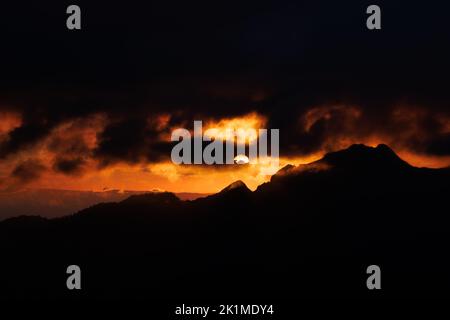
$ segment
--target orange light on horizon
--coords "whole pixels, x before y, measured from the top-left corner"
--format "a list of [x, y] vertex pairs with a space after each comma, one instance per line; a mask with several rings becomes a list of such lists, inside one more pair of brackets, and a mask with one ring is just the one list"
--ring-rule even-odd
[[[169, 161], [162, 161], [151, 163], [144, 159], [138, 163], [116, 162], [105, 167], [99, 165], [99, 160], [92, 155], [99, 143], [99, 136], [109, 121], [106, 115], [97, 114], [81, 119], [73, 119], [60, 124], [51, 131], [49, 135], [34, 145], [19, 151], [13, 156], [0, 163], [0, 190], [19, 188], [41, 188], [100, 191], [113, 189], [138, 191], [161, 190], [176, 192], [187, 192], [210, 193], [219, 191], [229, 184], [238, 180], [244, 181], [250, 189], [254, 190], [261, 184], [270, 180], [270, 177], [287, 164], [297, 165], [310, 163], [319, 159], [328, 152], [344, 149], [355, 143], [361, 143], [374, 147], [381, 143], [389, 145], [404, 160], [416, 167], [441, 168], [450, 166], [450, 156], [437, 156], [417, 153], [407, 149], [401, 143], [397, 144], [395, 138], [384, 134], [360, 135], [345, 133], [327, 136], [320, 150], [312, 153], [300, 156], [280, 157], [278, 164], [262, 158], [256, 163], [245, 163], [225, 166], [187, 165], [176, 165]], [[231, 129], [257, 130], [265, 127], [268, 120], [264, 115], [253, 112], [242, 116], [204, 121], [205, 130], [215, 128], [221, 132]], [[337, 107], [314, 109], [304, 117], [304, 130], [310, 130], [318, 119], [329, 118], [336, 112], [344, 113], [351, 126], [356, 126], [361, 113], [358, 108], [345, 109]], [[44, 167], [32, 181], [17, 181], [10, 175], [18, 164], [29, 161], [42, 163]], [[56, 158], [68, 156], [83, 157], [83, 165], [81, 170], [71, 174], [59, 172], [52, 167]], [[0, 122], [0, 139], [8, 136], [9, 132], [22, 125], [21, 114], [2, 112]], [[149, 125], [162, 133], [170, 129], [171, 115], [161, 114], [149, 120]], [[449, 130], [448, 119], [443, 120], [443, 130]], [[401, 112], [395, 115], [402, 121], [404, 116]], [[166, 141], [160, 136], [161, 141]]]

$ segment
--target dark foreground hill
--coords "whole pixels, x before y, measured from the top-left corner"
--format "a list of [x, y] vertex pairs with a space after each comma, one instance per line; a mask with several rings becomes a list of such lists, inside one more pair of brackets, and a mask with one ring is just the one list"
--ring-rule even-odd
[[[319, 161], [298, 167], [288, 166], [279, 171], [271, 180], [252, 192], [241, 182], [236, 182], [217, 194], [192, 201], [182, 201], [171, 193], [135, 195], [121, 202], [99, 204], [67, 217], [49, 220], [33, 217], [13, 218], [0, 223], [0, 250], [2, 257], [0, 268], [0, 296], [5, 297], [98, 298], [214, 299], [275, 299], [311, 297], [450, 297], [449, 226], [450, 171], [446, 169], [428, 169], [411, 167], [385, 145], [372, 148], [356, 144], [348, 149], [329, 154]], [[66, 267], [72, 264], [80, 265], [82, 272], [82, 290], [77, 292], [66, 290]], [[371, 264], [380, 265], [382, 274], [382, 290], [375, 292], [366, 288], [366, 268]]]

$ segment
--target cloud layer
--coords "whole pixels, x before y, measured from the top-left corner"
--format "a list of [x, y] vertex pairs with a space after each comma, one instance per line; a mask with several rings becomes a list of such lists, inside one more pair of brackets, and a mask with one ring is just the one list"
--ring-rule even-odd
[[[41, 18], [42, 4], [29, 5], [26, 10], [10, 2], [0, 14], [0, 35], [2, 40], [0, 94], [0, 190], [14, 190], [24, 186], [57, 185], [62, 188], [101, 188], [116, 181], [122, 186], [175, 188], [184, 179], [186, 187], [192, 186], [187, 177], [205, 175], [205, 170], [228, 172], [216, 183], [224, 183], [243, 174], [242, 168], [232, 171], [219, 168], [201, 169], [174, 168], [170, 166], [170, 133], [175, 127], [191, 128], [194, 120], [218, 124], [229, 119], [241, 119], [253, 113], [264, 119], [266, 128], [280, 128], [280, 152], [284, 162], [312, 160], [326, 152], [345, 147], [352, 143], [387, 144], [416, 165], [444, 166], [450, 164], [450, 100], [447, 87], [450, 64], [449, 28], [445, 21], [448, 4], [443, 3], [430, 8], [404, 1], [379, 3], [383, 13], [382, 30], [372, 33], [365, 28], [365, 5], [343, 4], [330, 1], [319, 1], [315, 3], [226, 5], [188, 4], [117, 6], [88, 3], [82, 5], [83, 27], [79, 33], [69, 33], [64, 28], [64, 5], [45, 7], [46, 20]], [[255, 184], [265, 179], [248, 169], [246, 175]]]

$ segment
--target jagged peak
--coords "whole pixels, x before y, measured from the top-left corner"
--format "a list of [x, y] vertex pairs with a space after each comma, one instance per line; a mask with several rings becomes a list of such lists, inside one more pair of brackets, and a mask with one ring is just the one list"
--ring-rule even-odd
[[375, 147], [367, 146], [363, 144], [354, 144], [347, 148], [339, 151], [328, 153], [320, 160], [317, 161], [320, 163], [327, 163], [331, 165], [338, 166], [349, 165], [353, 166], [368, 165], [377, 165], [375, 164], [394, 166], [409, 166], [409, 164], [403, 160], [388, 146], [384, 144], [380, 144]]
[[286, 165], [282, 168], [278, 170], [275, 174], [276, 175], [282, 175], [287, 173], [293, 169], [295, 168], [295, 166], [291, 164], [288, 164]]
[[388, 145], [384, 144], [378, 144], [377, 147], [375, 147], [376, 150], [380, 152], [383, 152], [392, 156], [398, 157], [397, 155]]
[[280, 169], [276, 174], [272, 176], [271, 181], [278, 178], [288, 175], [293, 175], [302, 173], [327, 169], [334, 167], [338, 168], [341, 167], [354, 168], [371, 166], [381, 168], [386, 168], [393, 167], [397, 168], [402, 167], [410, 167], [410, 165], [399, 157], [390, 147], [385, 144], [380, 144], [375, 147], [368, 146], [363, 144], [354, 144], [345, 149], [328, 153], [323, 156], [323, 158], [305, 165], [294, 166], [289, 164]]
[[249, 190], [249, 189], [246, 185], [242, 180], [237, 180], [226, 187], [219, 192], [222, 193], [237, 189], [244, 189]]

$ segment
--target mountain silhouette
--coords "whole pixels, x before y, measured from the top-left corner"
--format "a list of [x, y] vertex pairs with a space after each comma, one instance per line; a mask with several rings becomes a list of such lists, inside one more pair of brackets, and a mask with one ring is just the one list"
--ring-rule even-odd
[[[148, 298], [167, 299], [202, 298], [258, 298], [277, 299], [307, 297], [412, 297], [429, 296], [448, 297], [450, 290], [449, 263], [447, 255], [449, 217], [446, 208], [450, 194], [449, 169], [430, 169], [413, 167], [401, 159], [385, 144], [374, 148], [361, 145], [353, 145], [347, 149], [327, 154], [321, 159], [310, 164], [284, 167], [252, 193], [242, 181], [234, 182], [216, 194], [190, 201], [182, 201], [171, 193], [151, 193], [132, 196], [120, 202], [98, 204], [69, 216], [53, 219], [26, 217], [9, 219], [0, 223], [0, 249], [2, 254], [0, 295], [4, 297], [97, 298]], [[65, 289], [66, 269], [69, 264], [78, 264], [86, 275], [85, 286], [79, 294]], [[365, 285], [367, 267], [373, 264], [379, 265], [383, 275], [383, 289], [380, 294], [368, 290]]]
[[227, 200], [232, 201], [245, 201], [247, 197], [251, 197], [252, 191], [247, 187], [245, 183], [239, 180], [232, 183], [217, 193], [209, 196], [205, 198], [196, 200], [197, 203], [209, 202], [213, 201], [214, 202], [220, 201], [221, 202], [226, 202]]
[[242, 189], [246, 191], [250, 191], [246, 185], [245, 184], [245, 183], [240, 180], [239, 180], [232, 183], [220, 191], [219, 193], [224, 193], [229, 192], [233, 190], [240, 190]]
[[409, 164], [398, 157], [393, 150], [383, 143], [374, 148], [366, 146], [362, 144], [355, 144], [344, 150], [339, 151], [326, 154], [323, 159], [319, 160], [318, 163], [326, 163], [330, 165], [344, 167], [360, 168], [383, 169], [383, 170], [390, 169], [395, 169], [409, 167]]

